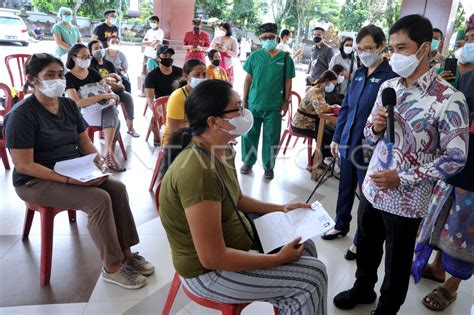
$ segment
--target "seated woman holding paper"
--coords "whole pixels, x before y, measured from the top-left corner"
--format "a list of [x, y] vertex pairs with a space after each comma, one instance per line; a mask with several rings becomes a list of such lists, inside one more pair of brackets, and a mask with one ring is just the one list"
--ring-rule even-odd
[[276, 211], [288, 211], [298, 208], [310, 208], [305, 204], [276, 205], [259, 201], [242, 194], [234, 167], [234, 153], [229, 143], [252, 128], [253, 120], [251, 112], [243, 108], [239, 96], [228, 82], [220, 80], [208, 80], [199, 84], [187, 98], [185, 108], [190, 126], [172, 135], [165, 150], [169, 150], [163, 162], [164, 175], [159, 196], [160, 216], [171, 246], [174, 267], [186, 287], [197, 296], [225, 303], [249, 303], [255, 301], [266, 301], [278, 307], [281, 314], [326, 314], [327, 276], [324, 264], [318, 259], [314, 243], [310, 240], [300, 245], [301, 238], [297, 238], [281, 248], [276, 254], [264, 254], [250, 251], [256, 235], [244, 213], [264, 214]]
[[28, 85], [34, 89], [33, 94], [16, 105], [5, 118], [6, 144], [10, 151], [15, 167], [13, 174], [13, 184], [19, 197], [26, 202], [45, 206], [85, 211], [88, 216], [88, 228], [91, 236], [99, 251], [103, 263], [102, 276], [105, 281], [130, 289], [136, 289], [146, 285], [147, 279], [142, 275], [149, 275], [154, 272], [154, 267], [137, 253], [132, 253], [130, 247], [137, 244], [139, 239], [129, 203], [125, 185], [112, 177], [106, 177], [84, 182], [58, 174], [53, 169], [56, 162], [73, 159], [84, 155], [95, 154], [99, 157], [97, 150], [88, 137], [84, 121], [74, 101], [68, 98], [61, 97], [65, 91], [64, 67], [60, 60], [49, 54], [34, 54], [25, 64], [25, 73]]
[[[75, 101], [82, 113], [88, 125], [101, 127], [103, 131], [105, 139], [105, 145], [103, 154], [108, 168], [113, 171], [122, 172], [126, 170], [116, 159], [114, 155], [116, 140], [118, 139], [120, 124], [116, 107], [120, 100], [118, 95], [114, 94], [103, 78], [94, 70], [88, 69], [91, 63], [92, 58], [87, 47], [82, 44], [74, 44], [69, 51], [67, 59], [66, 66], [70, 71], [65, 75], [66, 81], [66, 90], [68, 97]], [[92, 105], [97, 110], [93, 111], [86, 108]], [[98, 104], [105, 107], [102, 110]]]
[[111, 61], [105, 59], [106, 50], [103, 47], [101, 42], [97, 40], [94, 40], [88, 43], [89, 52], [93, 57], [89, 69], [94, 70], [100, 74], [102, 78], [106, 79], [107, 83], [111, 86], [112, 91], [118, 95], [126, 113], [126, 117], [127, 133], [133, 137], [139, 137], [139, 134], [135, 130], [133, 125], [134, 113], [134, 104], [132, 95], [125, 90], [124, 82], [119, 74], [117, 69]]

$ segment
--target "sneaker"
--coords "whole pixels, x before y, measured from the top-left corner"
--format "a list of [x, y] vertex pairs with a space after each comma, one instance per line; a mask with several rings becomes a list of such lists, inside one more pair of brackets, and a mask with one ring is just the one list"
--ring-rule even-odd
[[375, 301], [377, 297], [376, 293], [372, 290], [371, 292], [362, 292], [353, 288], [352, 289], [344, 291], [338, 294], [334, 297], [333, 302], [336, 307], [340, 309], [349, 310], [355, 308], [359, 304], [371, 304]]
[[273, 170], [265, 170], [264, 174], [264, 178], [268, 180], [272, 180], [274, 178], [274, 174]]
[[249, 174], [252, 170], [252, 166], [246, 165], [245, 164], [241, 167], [240, 172], [240, 173], [245, 175]]
[[142, 256], [137, 252], [133, 253], [132, 252], [132, 256], [128, 258], [124, 263], [130, 266], [137, 272], [144, 276], [148, 276], [152, 274], [154, 272], [155, 268], [153, 264], [149, 262]]
[[130, 289], [138, 289], [146, 285], [147, 281], [147, 278], [135, 271], [131, 266], [127, 264], [123, 264], [119, 270], [114, 273], [108, 273], [104, 266], [102, 269], [102, 277], [104, 281], [117, 285], [123, 288]]

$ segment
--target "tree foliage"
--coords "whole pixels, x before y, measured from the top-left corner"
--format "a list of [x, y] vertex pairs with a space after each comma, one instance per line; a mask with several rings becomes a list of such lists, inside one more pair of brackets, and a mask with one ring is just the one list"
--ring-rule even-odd
[[[118, 9], [119, 0], [50, 0], [32, 0], [32, 4], [37, 11], [48, 13], [56, 14], [60, 7], [68, 7], [75, 11], [75, 15], [93, 18], [103, 18], [103, 11], [110, 8]], [[122, 13], [127, 12], [127, 1], [123, 0], [122, 3]]]
[[340, 11], [340, 18], [338, 25], [339, 29], [345, 31], [357, 31], [362, 27], [368, 24], [374, 24], [386, 30], [398, 20], [401, 6], [401, 0], [346, 0]]

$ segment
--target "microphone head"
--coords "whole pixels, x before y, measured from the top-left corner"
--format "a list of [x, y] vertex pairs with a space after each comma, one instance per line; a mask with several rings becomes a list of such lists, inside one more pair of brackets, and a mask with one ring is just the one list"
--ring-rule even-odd
[[386, 87], [382, 92], [382, 105], [386, 106], [388, 105], [395, 106], [396, 104], [396, 93], [394, 89], [390, 87]]

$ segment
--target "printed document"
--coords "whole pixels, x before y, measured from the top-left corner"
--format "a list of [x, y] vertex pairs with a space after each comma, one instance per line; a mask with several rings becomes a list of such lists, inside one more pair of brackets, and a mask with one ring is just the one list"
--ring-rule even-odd
[[82, 182], [86, 182], [102, 177], [108, 176], [110, 174], [104, 173], [95, 165], [94, 160], [98, 154], [94, 153], [85, 156], [73, 159], [57, 162], [54, 167], [54, 171], [60, 174], [77, 180]]
[[263, 248], [264, 252], [267, 253], [279, 247], [286, 245], [298, 237], [302, 237], [302, 242], [328, 231], [334, 227], [335, 223], [320, 203], [317, 201], [312, 204], [310, 209], [306, 208], [297, 209], [286, 212], [273, 212], [260, 217], [254, 220], [254, 223]]

